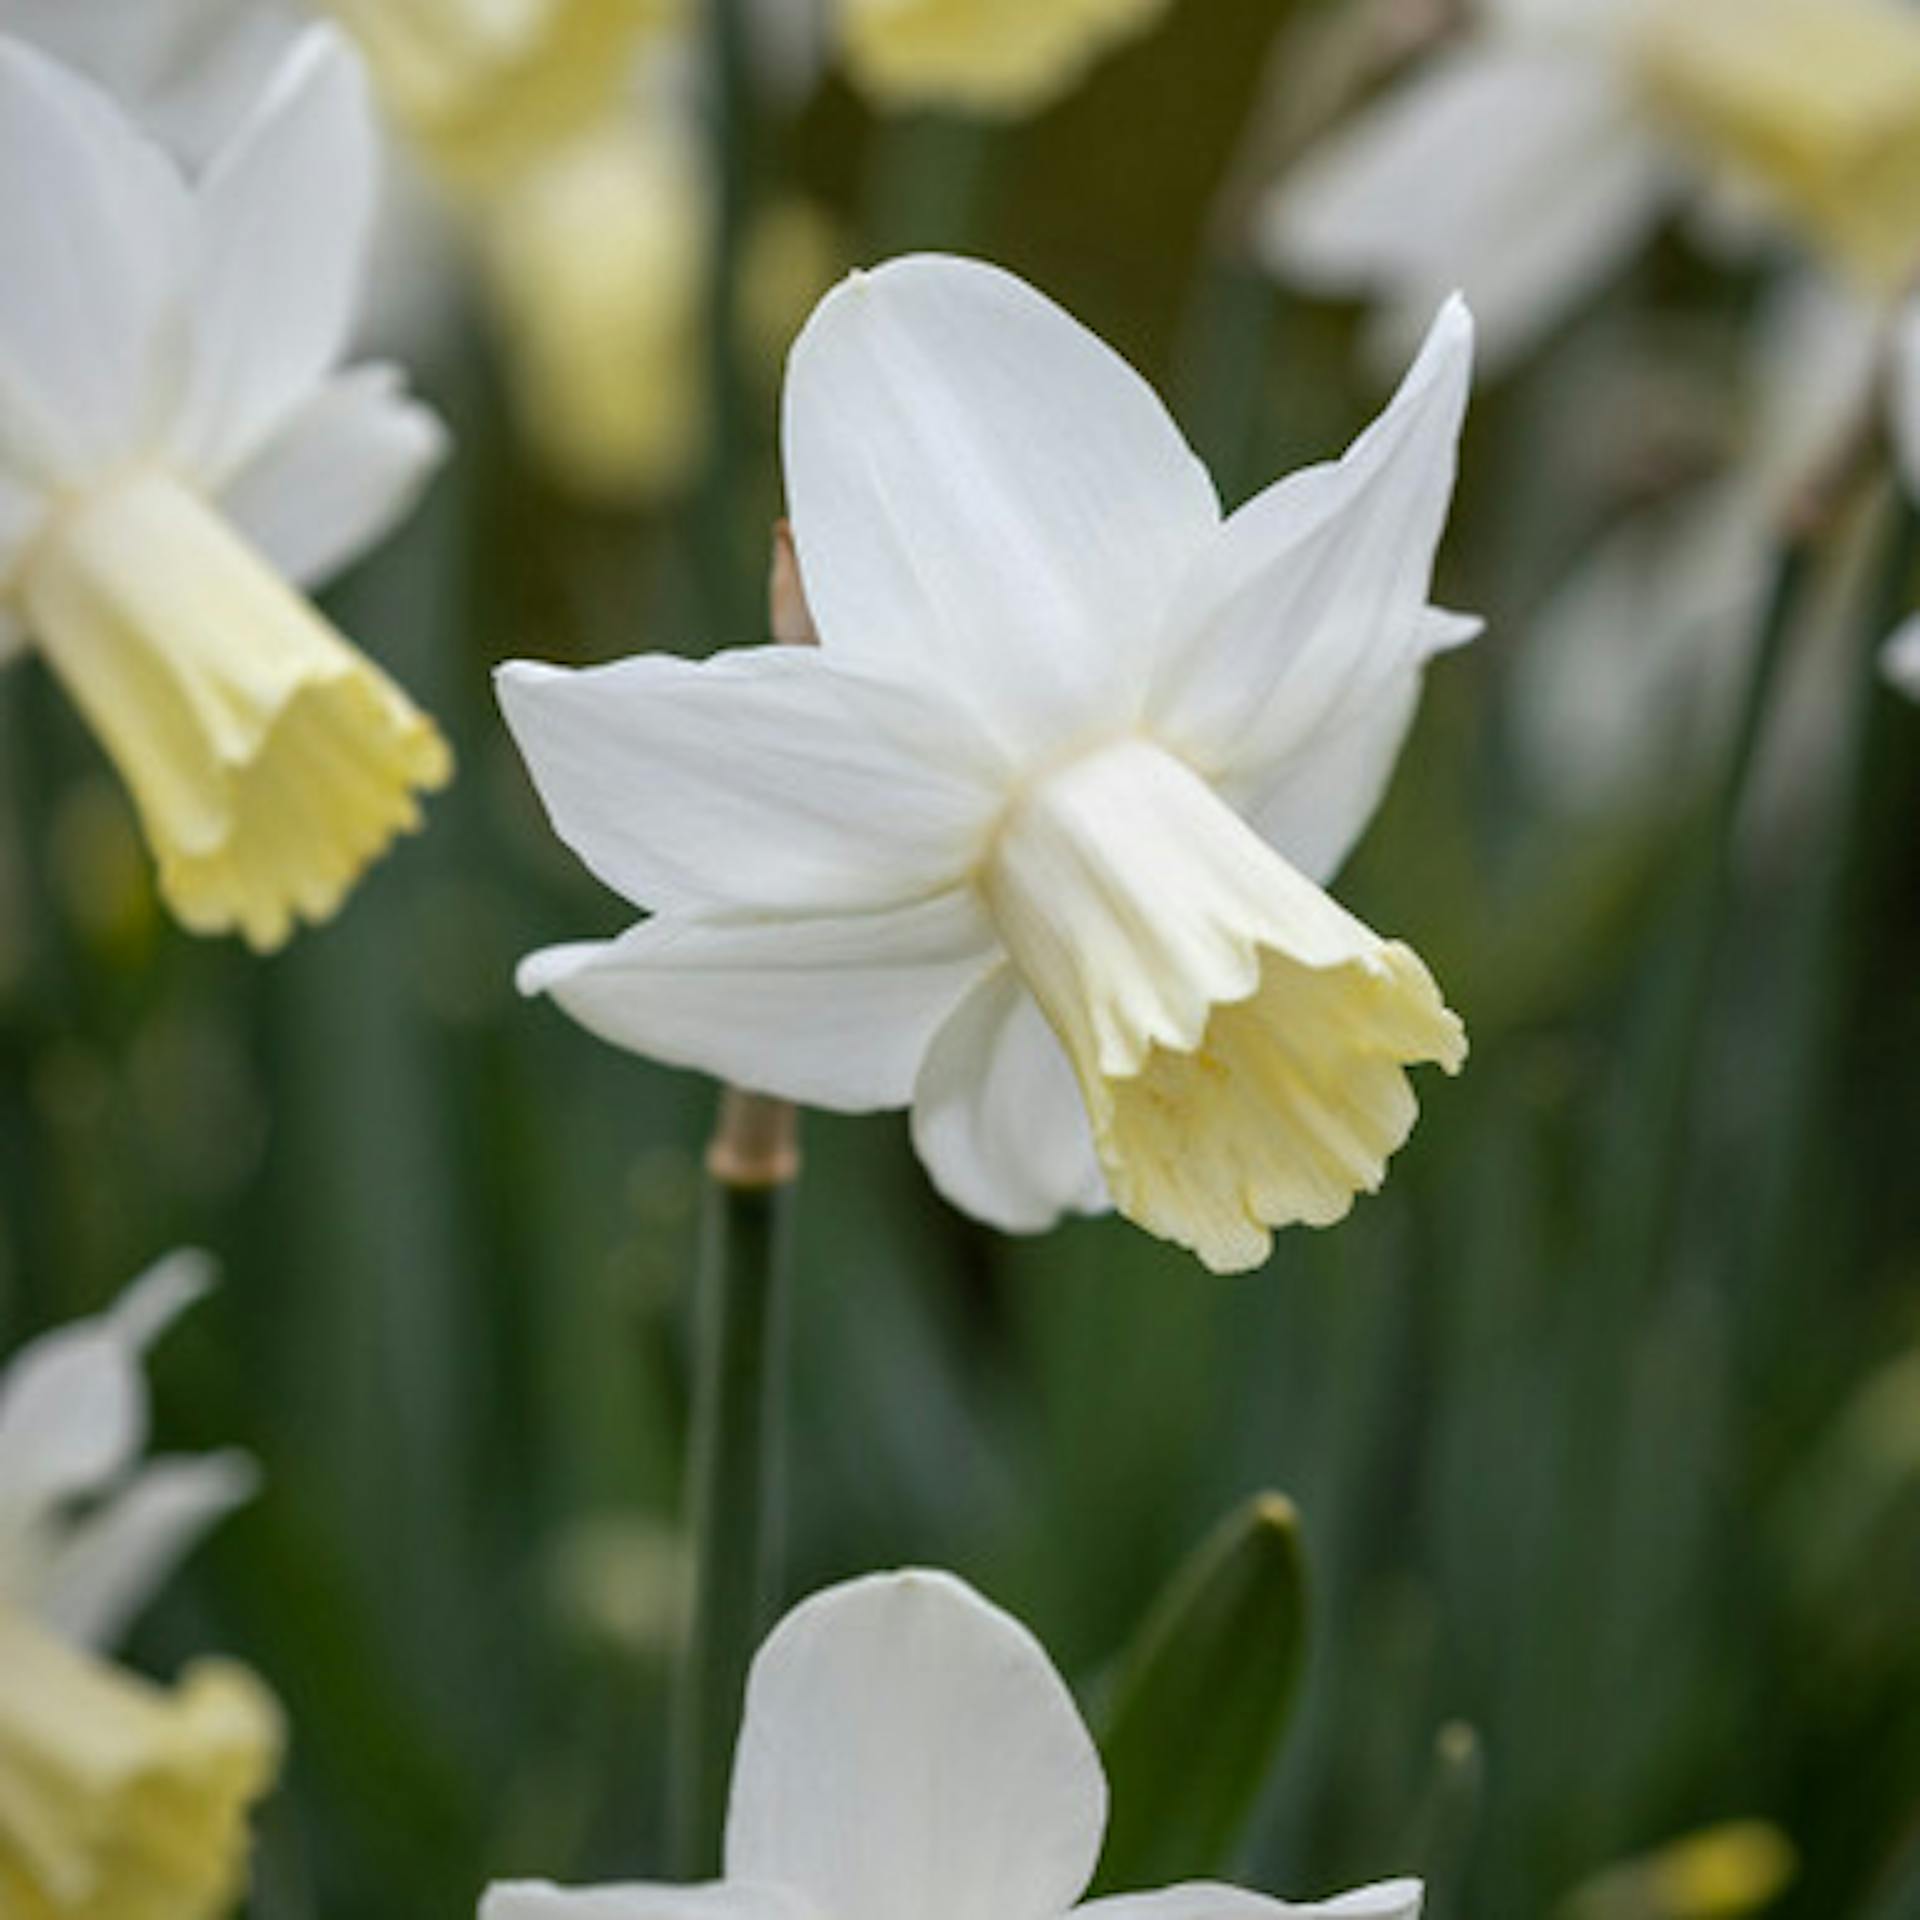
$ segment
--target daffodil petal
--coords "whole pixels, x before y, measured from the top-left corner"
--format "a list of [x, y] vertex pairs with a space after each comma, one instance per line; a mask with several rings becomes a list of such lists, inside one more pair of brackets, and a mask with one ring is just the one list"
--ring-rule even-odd
[[0, 1504], [16, 1522], [33, 1520], [36, 1511], [108, 1484], [137, 1456], [147, 1436], [148, 1394], [140, 1363], [146, 1347], [211, 1285], [211, 1269], [202, 1256], [182, 1253], [160, 1263], [133, 1283], [109, 1311], [58, 1327], [20, 1349], [0, 1376]]
[[400, 369], [371, 363], [343, 374], [321, 386], [225, 484], [219, 502], [235, 526], [294, 584], [309, 588], [323, 584], [408, 514], [448, 448], [446, 429], [428, 409], [405, 396]]
[[1008, 1232], [1040, 1232], [1069, 1212], [1096, 1213], [1111, 1207], [1083, 1104], [1067, 1056], [1032, 996], [1010, 968], [1003, 968], [971, 991], [936, 1037], [915, 1086], [912, 1115], [913, 1142], [935, 1185], [948, 1200], [972, 1216]]
[[957, 889], [906, 905], [871, 913], [745, 920], [661, 915], [610, 941], [546, 949], [522, 962], [521, 991], [550, 994], [580, 1024], [614, 1044], [753, 1089], [833, 1110], [862, 1111], [906, 1106], [925, 1050], [956, 1005], [992, 964], [991, 929], [972, 889]]
[[92, 84], [14, 41], [0, 39], [0, 182], [0, 256], [15, 295], [0, 303], [0, 462], [37, 484], [89, 478], [102, 464], [124, 458], [158, 422], [149, 417], [168, 333], [164, 324], [191, 251], [191, 202], [170, 163]]
[[1920, 503], [1920, 300], [1911, 300], [1903, 306], [1896, 326], [1891, 367], [1892, 397], [1891, 416], [1892, 432], [1903, 482], [1912, 500]]
[[1323, 879], [1343, 855], [1378, 800], [1412, 711], [1419, 670], [1438, 640], [1453, 638], [1427, 607], [1433, 560], [1451, 497], [1472, 362], [1472, 322], [1457, 300], [1444, 308], [1394, 401], [1337, 464], [1308, 469], [1276, 483], [1233, 515], [1190, 572], [1170, 628], [1184, 637], [1162, 663], [1150, 707], [1154, 733], [1233, 792], [1267, 797], [1290, 784], [1309, 804], [1294, 810], [1269, 799], [1274, 826], [1294, 829], [1275, 843], [1305, 873]]
[[891, 686], [858, 687], [811, 648], [768, 647], [730, 652], [701, 663], [655, 654], [577, 672], [516, 661], [496, 675], [501, 705], [558, 833], [601, 880], [648, 909], [726, 905], [762, 913], [834, 913], [883, 908], [959, 884], [990, 827], [998, 796], [944, 764], [937, 721], [924, 706]]
[[1404, 354], [1436, 302], [1454, 287], [1463, 288], [1480, 322], [1488, 364], [1500, 363], [1531, 345], [1631, 254], [1676, 196], [1672, 169], [1662, 145], [1636, 121], [1634, 102], [1607, 61], [1588, 47], [1478, 41], [1437, 58], [1317, 149], [1273, 189], [1261, 214], [1260, 245], [1275, 273], [1321, 292], [1383, 296], [1390, 316], [1379, 343], [1386, 358]]
[[803, 1602], [768, 1638], [752, 1669], [735, 1766], [726, 1840], [728, 1877], [793, 1888], [836, 1920], [1057, 1920], [1084, 1889], [1095, 1863], [1105, 1820], [1105, 1787], [1098, 1756], [1068, 1692], [1042, 1649], [1026, 1629], [948, 1575], [912, 1571], [855, 1581]]
[[821, 303], [792, 351], [785, 400], [785, 463], [793, 528], [810, 605], [828, 657], [843, 665], [939, 690], [1015, 753], [1129, 717], [1175, 581], [1219, 524], [1213, 486], [1153, 390], [1093, 333], [1013, 276], [977, 262], [921, 255], [851, 277]]
[[363, 71], [344, 41], [330, 28], [313, 28], [294, 45], [247, 119], [215, 159], [198, 193], [201, 247], [195, 280], [188, 389], [174, 438], [174, 457], [205, 484], [218, 489], [305, 403], [344, 349], [358, 300], [374, 206], [376, 139]]
[[192, 1458], [158, 1460], [144, 1468], [105, 1504], [71, 1524], [50, 1544], [46, 1559], [31, 1578], [31, 1604], [36, 1617], [68, 1643], [97, 1649], [111, 1646], [194, 1546], [221, 1518], [252, 1497], [260, 1479], [256, 1468], [243, 1454], [222, 1453]]
[[1418, 1920], [1424, 1898], [1421, 1881], [1405, 1878], [1370, 1885], [1326, 1900], [1300, 1903], [1276, 1899], [1228, 1885], [1200, 1882], [1179, 1884], [1153, 1892], [1118, 1896], [1087, 1903], [1075, 1911], [1074, 1920], [1337, 1920]]
[[583, 1888], [565, 1888], [546, 1882], [498, 1882], [488, 1889], [480, 1904], [478, 1920], [809, 1920], [810, 1908], [786, 1889], [717, 1882], [685, 1886], [650, 1883], [615, 1884]]

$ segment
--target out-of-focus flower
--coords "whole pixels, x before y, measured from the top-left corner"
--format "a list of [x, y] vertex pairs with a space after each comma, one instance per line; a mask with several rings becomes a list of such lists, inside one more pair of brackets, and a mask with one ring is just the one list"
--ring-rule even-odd
[[847, 1582], [803, 1601], [770, 1635], [753, 1665], [734, 1765], [722, 1881], [692, 1887], [640, 1884], [573, 1890], [532, 1882], [495, 1884], [481, 1901], [481, 1920], [900, 1920], [1064, 1920], [1069, 1913], [1108, 1920], [1417, 1920], [1423, 1891], [1415, 1880], [1383, 1882], [1319, 1904], [1293, 1905], [1229, 1886], [1199, 1882], [1079, 1904], [1097, 1861], [1106, 1822], [1106, 1788], [1098, 1753], [1065, 1685], [1028, 1631], [951, 1575], [911, 1570]]
[[890, 107], [940, 106], [990, 114], [1019, 114], [1042, 107], [1077, 83], [1097, 58], [1125, 39], [1145, 32], [1168, 11], [1170, 0], [837, 0], [839, 30], [850, 74], [864, 91]]
[[15, 42], [0, 43], [0, 237], [13, 291], [0, 324], [0, 650], [35, 642], [127, 780], [158, 863], [161, 889], [175, 915], [197, 933], [237, 931], [262, 950], [335, 911], [366, 864], [419, 818], [415, 794], [448, 778], [451, 761], [441, 736], [389, 678], [334, 631], [295, 589], [332, 574], [404, 513], [442, 448], [438, 424], [405, 399], [393, 368], [335, 369], [353, 316], [373, 191], [373, 138], [357, 65], [335, 37], [316, 29], [290, 56], [193, 191], [172, 163], [92, 85]]
[[[1517, 662], [1516, 707], [1520, 744], [1544, 794], [1563, 808], [1597, 817], [1645, 803], [1698, 769], [1726, 734], [1783, 531], [1801, 519], [1854, 449], [1868, 446], [1882, 387], [1897, 396], [1906, 390], [1888, 357], [1893, 334], [1886, 311], [1818, 274], [1803, 271], [1770, 290], [1756, 319], [1748, 373], [1749, 413], [1722, 472], [1674, 497], [1641, 507], [1601, 539], [1544, 607]], [[1824, 697], [1789, 702], [1788, 757], [1803, 773], [1836, 707]], [[1891, 409], [1896, 436], [1906, 403]]]
[[1569, 312], [1683, 200], [1738, 202], [1791, 229], [1877, 294], [1894, 292], [1920, 259], [1920, 13], [1900, 0], [1481, 0], [1478, 23], [1312, 155], [1274, 189], [1262, 216], [1259, 241], [1276, 272], [1322, 290], [1368, 294], [1382, 302], [1386, 344], [1402, 343], [1442, 290], [1460, 284], [1474, 303], [1490, 358], [1520, 351]]
[[0, 33], [23, 39], [100, 83], [147, 130], [189, 163], [202, 164], [232, 131], [298, 31], [300, 18], [286, 0], [127, 0], [0, 0]]
[[550, 470], [583, 496], [618, 499], [655, 495], [685, 477], [698, 458], [705, 422], [701, 353], [703, 304], [712, 220], [704, 165], [696, 140], [682, 120], [662, 112], [612, 116], [579, 135], [502, 188], [477, 224], [482, 256], [523, 433]]
[[824, 301], [793, 350], [785, 402], [785, 470], [800, 568], [822, 647], [736, 651], [704, 664], [651, 656], [577, 674], [520, 663], [501, 670], [501, 700], [560, 834], [602, 878], [654, 914], [621, 938], [532, 955], [520, 978], [609, 1040], [759, 1090], [841, 1111], [913, 1106], [916, 1145], [945, 1194], [980, 1217], [1017, 1231], [1109, 1205], [1222, 1270], [1258, 1265], [1278, 1224], [1340, 1220], [1414, 1125], [1408, 1063], [1462, 1064], [1465, 1035], [1414, 952], [1374, 934], [1321, 891], [1376, 806], [1415, 708], [1425, 660], [1478, 627], [1428, 607], [1429, 574], [1450, 497], [1472, 353], [1467, 312], [1450, 304], [1392, 406], [1340, 463], [1291, 476], [1224, 521], [1211, 483], [1155, 395], [1105, 344], [1012, 276], [977, 263], [923, 256], [854, 276]]
[[672, 26], [682, 15], [684, 0], [310, 0], [316, 10], [330, 14], [351, 32], [369, 60], [384, 98], [450, 183], [466, 189], [484, 190], [512, 177], [612, 109], [626, 90], [635, 48], [643, 37]]
[[1568, 1896], [1557, 1909], [1556, 1920], [1744, 1920], [1772, 1905], [1792, 1882], [1796, 1866], [1795, 1850], [1779, 1829], [1760, 1821], [1732, 1821], [1689, 1834], [1649, 1854], [1606, 1870]]
[[205, 1529], [253, 1491], [253, 1467], [235, 1454], [140, 1463], [147, 1413], [141, 1358], [153, 1340], [209, 1283], [204, 1260], [181, 1254], [157, 1267], [105, 1315], [64, 1327], [25, 1349], [0, 1378], [0, 1909], [23, 1920], [216, 1920], [236, 1903], [246, 1875], [248, 1809], [272, 1781], [283, 1737], [278, 1709], [255, 1678], [228, 1662], [199, 1663], [169, 1692], [99, 1657]]
[[1881, 670], [1888, 684], [1910, 699], [1920, 702], [1920, 615], [1915, 615], [1900, 624], [1884, 643], [1880, 658]]

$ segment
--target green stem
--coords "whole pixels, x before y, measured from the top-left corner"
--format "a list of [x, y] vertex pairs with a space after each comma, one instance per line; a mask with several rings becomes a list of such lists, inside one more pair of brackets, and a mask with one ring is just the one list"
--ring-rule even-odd
[[774, 1510], [780, 1454], [788, 1220], [797, 1172], [793, 1111], [782, 1104], [728, 1091], [709, 1158], [708, 1214], [698, 1284], [697, 1354], [688, 1505], [694, 1548], [694, 1601], [675, 1702], [671, 1824], [676, 1870], [685, 1879], [710, 1878], [719, 1871], [729, 1773], [749, 1665], [766, 1625], [775, 1582]]
[[1752, 1327], [1770, 1350], [1783, 1335], [1805, 1244], [1807, 1178], [1833, 1079], [1864, 899], [1872, 880], [1874, 835], [1885, 762], [1884, 722], [1889, 704], [1879, 668], [1880, 647], [1912, 604], [1912, 579], [1920, 542], [1920, 513], [1902, 496], [1895, 507], [1880, 580], [1861, 615], [1851, 686], [1851, 709], [1840, 746], [1843, 788], [1836, 797], [1829, 844], [1803, 913], [1804, 932], [1783, 1024], [1787, 1068], [1780, 1091], [1778, 1126], [1763, 1165], [1759, 1235], [1754, 1245]]
[[[1631, 1112], [1622, 1132], [1608, 1191], [1625, 1195], [1608, 1263], [1611, 1283], [1641, 1300], [1658, 1285], [1681, 1214], [1700, 1065], [1705, 1047], [1718, 962], [1732, 902], [1738, 831], [1779, 683], [1787, 645], [1812, 569], [1812, 542], [1803, 535], [1784, 542], [1778, 553], [1730, 749], [1701, 826], [1672, 950], [1642, 1037]], [[1615, 1324], [1633, 1324], [1617, 1293], [1607, 1308]]]

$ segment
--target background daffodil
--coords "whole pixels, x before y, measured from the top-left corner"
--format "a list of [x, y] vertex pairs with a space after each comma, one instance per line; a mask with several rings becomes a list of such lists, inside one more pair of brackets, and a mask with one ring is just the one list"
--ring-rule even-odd
[[374, 136], [358, 65], [337, 37], [318, 29], [298, 43], [195, 185], [93, 85], [16, 42], [0, 42], [0, 246], [10, 290], [0, 322], [0, 649], [35, 643], [114, 759], [139, 808], [170, 908], [194, 932], [239, 932], [261, 949], [335, 910], [365, 865], [418, 816], [415, 793], [446, 781], [451, 761], [439, 733], [389, 678], [334, 631], [298, 591], [334, 573], [405, 512], [443, 446], [437, 423], [406, 399], [392, 367], [337, 368], [353, 321], [374, 195]]
[[1014, 277], [976, 263], [926, 256], [853, 277], [823, 303], [792, 353], [785, 406], [786, 476], [800, 566], [822, 647], [731, 653], [707, 665], [653, 657], [579, 674], [517, 664], [501, 672], [502, 702], [559, 831], [600, 876], [654, 915], [619, 940], [535, 954], [520, 977], [608, 1039], [761, 1090], [836, 1109], [913, 1106], [915, 1143], [944, 1193], [982, 1218], [1018, 1231], [1109, 1204], [1224, 1270], [1259, 1264], [1274, 1226], [1340, 1219], [1414, 1124], [1408, 1063], [1461, 1064], [1464, 1034], [1415, 954], [1374, 934], [1322, 892], [1381, 797], [1431, 653], [1476, 629], [1427, 605], [1468, 385], [1471, 329], [1464, 307], [1449, 306], [1396, 401], [1339, 464], [1293, 475], [1224, 520], [1211, 483], [1150, 388], [1101, 342]]
[[0, 1378], [0, 1909], [19, 1920], [219, 1920], [244, 1886], [249, 1843], [246, 1813], [273, 1777], [282, 1740], [277, 1707], [251, 1674], [227, 1662], [200, 1662], [170, 1692], [99, 1658], [208, 1526], [253, 1492], [252, 1466], [232, 1453], [140, 1464], [148, 1417], [141, 1362], [146, 1347], [209, 1283], [204, 1260], [179, 1254], [138, 1282], [107, 1315], [62, 1327], [23, 1350]]
[[1443, 44], [1377, 103], [1341, 126], [1273, 188], [1260, 218], [1260, 245], [1274, 270], [1300, 284], [1379, 300], [1385, 350], [1398, 353], [1442, 293], [1459, 284], [1474, 303], [1489, 360], [1525, 350], [1617, 269], [1675, 208], [1689, 203], [1787, 228], [1864, 287], [1891, 294], [1920, 261], [1911, 211], [1920, 189], [1920, 15], [1902, 0], [1477, 0], [1464, 34]]

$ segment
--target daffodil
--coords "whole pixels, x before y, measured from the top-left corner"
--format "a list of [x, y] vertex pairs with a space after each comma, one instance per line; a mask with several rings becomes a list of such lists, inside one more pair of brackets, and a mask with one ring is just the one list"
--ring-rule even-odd
[[445, 178], [461, 187], [483, 190], [505, 179], [615, 106], [626, 87], [633, 53], [640, 38], [679, 18], [684, 0], [309, 0], [314, 9], [336, 18], [358, 41], [394, 114], [422, 144]]
[[354, 313], [374, 189], [372, 132], [358, 66], [336, 37], [317, 29], [301, 40], [195, 186], [91, 84], [16, 42], [0, 42], [0, 249], [10, 288], [0, 326], [0, 648], [35, 643], [122, 772], [158, 861], [161, 890], [178, 919], [198, 933], [237, 931], [263, 950], [335, 910], [365, 865], [418, 816], [415, 794], [448, 778], [450, 757], [438, 732], [383, 672], [352, 648], [301, 595], [369, 544], [406, 509], [442, 448], [438, 425], [405, 399], [393, 368], [336, 369]]
[[148, 1416], [140, 1361], [149, 1344], [208, 1284], [204, 1261], [177, 1255], [135, 1285], [108, 1314], [62, 1328], [25, 1349], [0, 1378], [0, 1908], [13, 1920], [217, 1920], [233, 1908], [246, 1879], [248, 1809], [273, 1778], [282, 1739], [278, 1709], [257, 1679], [230, 1662], [201, 1662], [168, 1691], [100, 1656], [205, 1529], [252, 1492], [253, 1468], [232, 1454], [139, 1463]]
[[1920, 265], [1920, 12], [1902, 0], [1481, 0], [1474, 25], [1312, 154], [1274, 189], [1260, 220], [1260, 243], [1275, 270], [1305, 285], [1379, 299], [1389, 345], [1403, 340], [1442, 290], [1461, 284], [1475, 304], [1489, 357], [1520, 351], [1567, 314], [1630, 255], [1672, 209], [1687, 203], [1756, 212], [1802, 237], [1816, 253], [1881, 295], [1893, 291]]
[[631, 1884], [572, 1890], [535, 1882], [495, 1884], [480, 1903], [481, 1920], [900, 1920], [1231, 1920], [1417, 1920], [1423, 1894], [1418, 1880], [1382, 1882], [1324, 1902], [1295, 1905], [1225, 1885], [1199, 1882], [1081, 1903], [1101, 1849], [1108, 1797], [1098, 1753], [1067, 1688], [1032, 1634], [953, 1576], [911, 1570], [851, 1581], [806, 1599], [769, 1636], [752, 1667], [733, 1770], [722, 1880], [694, 1886]]
[[918, 1150], [947, 1196], [989, 1222], [1021, 1231], [1110, 1205], [1223, 1270], [1257, 1265], [1276, 1225], [1338, 1221], [1414, 1125], [1408, 1063], [1461, 1064], [1464, 1032], [1413, 951], [1375, 934], [1321, 890], [1378, 802], [1415, 707], [1426, 658], [1476, 628], [1427, 604], [1469, 380], [1471, 324], [1449, 305], [1395, 402], [1340, 462], [1285, 479], [1229, 517], [1157, 396], [1103, 343], [1013, 276], [974, 262], [922, 256], [851, 277], [820, 305], [792, 352], [785, 398], [785, 466], [799, 567], [822, 646], [738, 651], [701, 664], [655, 655], [578, 673], [514, 663], [499, 675], [506, 713], [560, 834], [599, 876], [653, 914], [619, 939], [534, 954], [520, 980], [618, 1044], [758, 1090], [841, 1111], [912, 1106]]
[[837, 23], [851, 77], [871, 96], [893, 106], [941, 106], [997, 115], [1038, 109], [1069, 88], [1113, 45], [1144, 32], [1166, 14], [1171, 0], [837, 0]]

